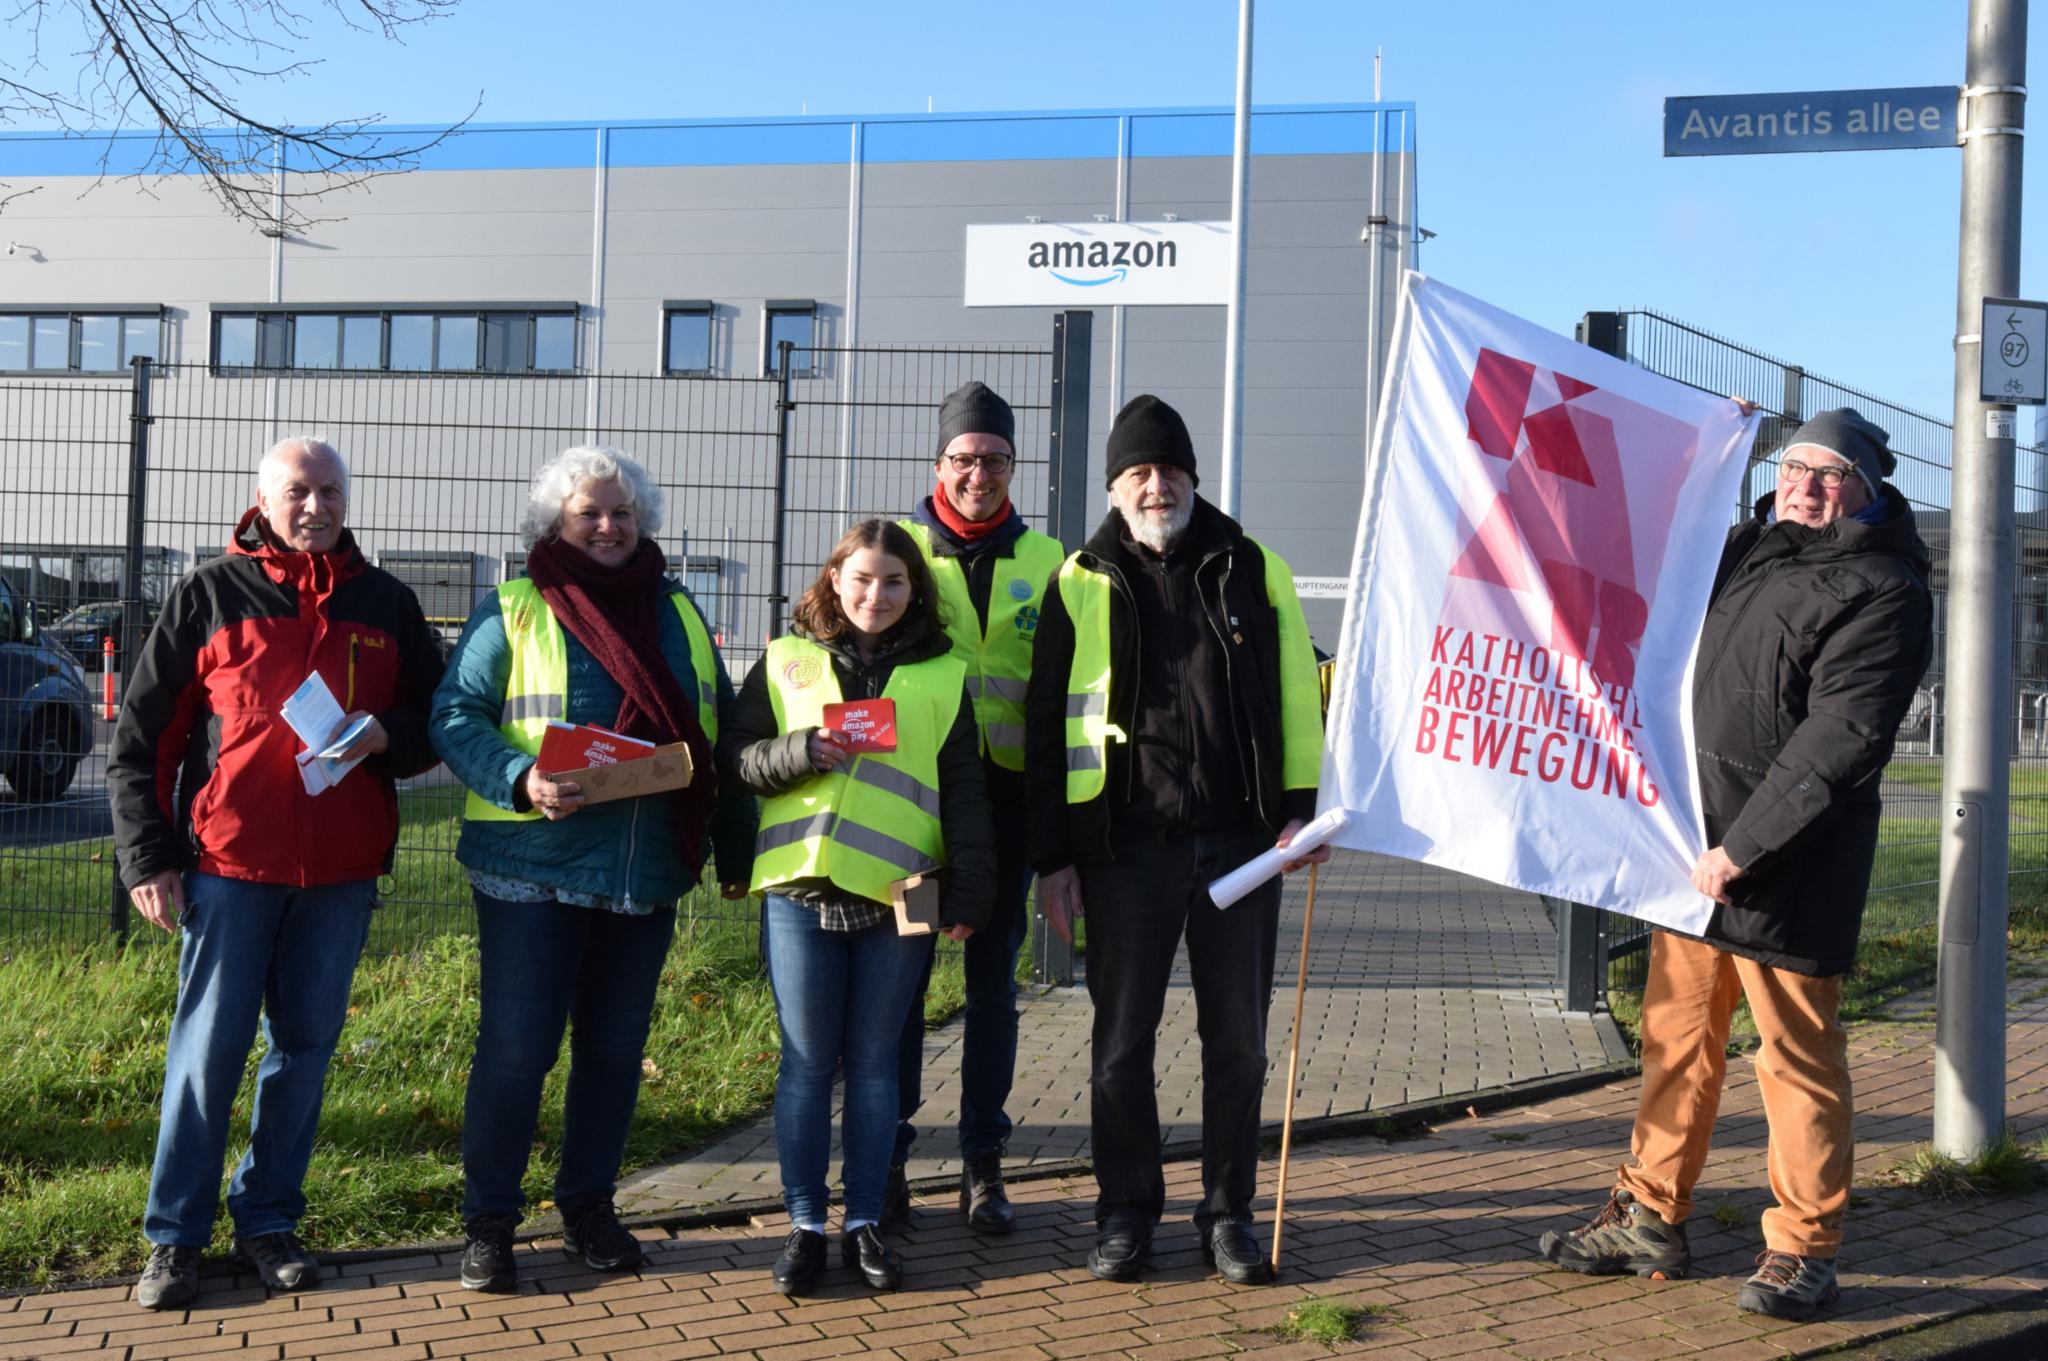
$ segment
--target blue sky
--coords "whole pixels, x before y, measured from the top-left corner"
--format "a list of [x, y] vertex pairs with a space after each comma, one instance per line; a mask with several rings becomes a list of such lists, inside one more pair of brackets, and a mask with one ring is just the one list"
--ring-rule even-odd
[[[1420, 224], [1435, 233], [1421, 264], [1444, 281], [1560, 331], [1588, 309], [1647, 306], [1942, 417], [1950, 410], [1960, 152], [1943, 151], [1661, 159], [1661, 102], [1666, 95], [1962, 83], [1965, 0], [1723, 0], [1713, 5], [1595, 0], [1458, 0], [1392, 5], [1360, 0], [1259, 0], [1254, 100], [1266, 104], [1370, 99], [1374, 48], [1385, 50], [1384, 96], [1418, 105]], [[326, 64], [309, 79], [253, 92], [256, 106], [296, 122], [371, 111], [404, 123], [454, 118], [482, 94], [482, 121], [783, 114], [968, 110], [1228, 104], [1234, 96], [1236, 0], [1162, 0], [826, 4], [800, 0], [765, 5], [637, 0], [470, 0], [449, 18], [410, 33], [403, 48], [321, 27]], [[2030, 191], [2023, 296], [2047, 295], [2048, 198]], [[2028, 63], [2037, 87], [2048, 88], [2048, 13], [2036, 12]]]

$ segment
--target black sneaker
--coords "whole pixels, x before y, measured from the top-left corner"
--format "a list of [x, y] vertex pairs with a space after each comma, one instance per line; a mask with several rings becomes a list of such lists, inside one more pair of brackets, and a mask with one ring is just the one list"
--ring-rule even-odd
[[190, 1304], [198, 1295], [201, 1248], [153, 1244], [136, 1288], [135, 1302], [143, 1308], [153, 1310], [180, 1309]]
[[1839, 1294], [1835, 1261], [1831, 1258], [1804, 1257], [1768, 1249], [1757, 1258], [1758, 1269], [1740, 1289], [1736, 1305], [1743, 1311], [1796, 1321], [1810, 1320], [1821, 1307], [1835, 1301]]
[[880, 1291], [893, 1291], [900, 1288], [902, 1281], [902, 1260], [881, 1238], [877, 1225], [869, 1224], [843, 1236], [841, 1242], [842, 1258], [845, 1265], [857, 1268], [871, 1288]]
[[255, 1269], [266, 1290], [288, 1292], [318, 1286], [322, 1278], [318, 1259], [306, 1249], [295, 1233], [284, 1231], [275, 1233], [236, 1238], [237, 1257]]
[[1006, 1234], [1015, 1228], [1015, 1211], [1006, 1194], [1000, 1149], [967, 1157], [962, 1173], [960, 1205], [970, 1228], [979, 1234]]
[[1123, 1282], [1137, 1280], [1148, 1262], [1151, 1243], [1151, 1227], [1144, 1215], [1131, 1211], [1117, 1211], [1110, 1214], [1099, 1226], [1098, 1238], [1087, 1260], [1087, 1270], [1098, 1279]]
[[517, 1289], [517, 1270], [513, 1249], [517, 1220], [511, 1215], [483, 1215], [465, 1224], [466, 1245], [461, 1261], [461, 1285], [468, 1290], [505, 1293]]
[[795, 1296], [804, 1294], [813, 1289], [826, 1268], [826, 1241], [823, 1233], [793, 1227], [772, 1269], [773, 1288], [786, 1295]]
[[619, 1221], [614, 1205], [607, 1199], [564, 1220], [563, 1251], [571, 1257], [580, 1257], [590, 1269], [602, 1272], [622, 1272], [639, 1270], [645, 1260], [639, 1241]]
[[907, 1222], [911, 1213], [911, 1194], [908, 1186], [906, 1164], [895, 1163], [890, 1166], [885, 1187], [881, 1222], [885, 1224], [902, 1224]]
[[1541, 1255], [1558, 1266], [1587, 1275], [1631, 1274], [1655, 1280], [1675, 1280], [1686, 1276], [1690, 1266], [1689, 1248], [1682, 1225], [1665, 1222], [1656, 1212], [1636, 1201], [1628, 1191], [1617, 1188], [1594, 1219], [1581, 1227], [1563, 1232], [1547, 1231], [1538, 1243]]

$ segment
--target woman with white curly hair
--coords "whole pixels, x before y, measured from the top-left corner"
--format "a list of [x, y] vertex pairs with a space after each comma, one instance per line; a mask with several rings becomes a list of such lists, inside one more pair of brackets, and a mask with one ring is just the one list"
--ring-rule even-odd
[[[662, 495], [637, 460], [614, 448], [581, 446], [564, 451], [535, 474], [523, 526], [529, 576], [503, 584], [469, 621], [434, 700], [431, 729], [435, 750], [470, 790], [457, 855], [473, 883], [482, 969], [481, 1017], [463, 1122], [466, 1247], [460, 1270], [465, 1289], [505, 1291], [517, 1285], [512, 1241], [525, 1203], [522, 1186], [545, 1081], [569, 1029], [571, 1058], [553, 1198], [564, 1220], [563, 1250], [596, 1271], [636, 1270], [643, 1253], [612, 1205], [659, 979], [671, 942], [677, 901], [697, 886], [710, 841], [725, 897], [743, 897], [751, 871], [755, 807], [746, 791], [718, 788], [711, 748], [733, 702], [733, 688], [705, 621], [650, 537], [661, 527]], [[578, 784], [552, 779], [535, 759], [550, 722], [588, 723], [658, 744], [687, 743], [696, 774], [684, 789], [586, 805]]]

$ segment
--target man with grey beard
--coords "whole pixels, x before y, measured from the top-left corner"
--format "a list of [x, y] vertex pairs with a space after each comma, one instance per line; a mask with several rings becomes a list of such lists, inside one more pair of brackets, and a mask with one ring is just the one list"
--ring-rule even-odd
[[[1206, 1259], [1233, 1283], [1264, 1284], [1272, 1273], [1250, 1228], [1280, 892], [1276, 879], [1226, 912], [1208, 902], [1206, 884], [1271, 846], [1286, 846], [1314, 810], [1322, 741], [1320, 695], [1312, 646], [1287, 564], [1198, 495], [1193, 445], [1180, 415], [1155, 396], [1139, 395], [1119, 412], [1108, 439], [1107, 482], [1112, 509], [1082, 550], [1067, 558], [1044, 595], [1026, 704], [1027, 810], [1041, 913], [1064, 940], [1085, 906], [1087, 983], [1094, 1008], [1090, 1112], [1099, 1234], [1087, 1266], [1099, 1279], [1133, 1281], [1142, 1273], [1165, 1201], [1153, 1053], [1176, 948], [1185, 936], [1202, 1040], [1203, 1196], [1193, 1215]], [[1291, 866], [1329, 857], [1325, 847]]]

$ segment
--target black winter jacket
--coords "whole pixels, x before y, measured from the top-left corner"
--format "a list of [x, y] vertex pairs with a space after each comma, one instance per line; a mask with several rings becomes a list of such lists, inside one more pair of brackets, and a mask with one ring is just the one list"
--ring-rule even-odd
[[[943, 924], [982, 928], [993, 913], [996, 874], [994, 847], [973, 708], [963, 689], [962, 704], [938, 756], [940, 819], [947, 860], [940, 915]], [[780, 794], [818, 775], [807, 754], [811, 727], [784, 733], [777, 722], [765, 665], [757, 662], [744, 681], [729, 721], [723, 721], [714, 754], [720, 777], [765, 798]], [[845, 700], [880, 698], [895, 667], [947, 655], [952, 644], [944, 632], [931, 632], [909, 639], [886, 636], [873, 662], [863, 662], [849, 638], [818, 642], [832, 655], [834, 673]], [[833, 885], [819, 884], [823, 892], [844, 894]]]
[[1702, 631], [1693, 695], [1699, 777], [1708, 839], [1747, 872], [1730, 885], [1731, 904], [1716, 907], [1705, 934], [1709, 942], [1767, 964], [1816, 977], [1846, 972], [1854, 962], [1880, 820], [1879, 777], [1892, 752], [1896, 730], [1932, 657], [1930, 558], [1904, 497], [1887, 483], [1880, 493], [1894, 513], [1874, 526], [1843, 517], [1819, 531], [1793, 522], [1765, 523], [1771, 496], [1728, 536]]
[[[1224, 651], [1227, 693], [1199, 697], [1199, 708], [1230, 715], [1229, 723], [1195, 735], [1190, 754], [1201, 763], [1223, 766], [1244, 782], [1244, 826], [1274, 837], [1289, 820], [1314, 817], [1316, 789], [1286, 789], [1282, 780], [1279, 617], [1266, 595], [1264, 554], [1233, 519], [1198, 497], [1186, 535], [1199, 557], [1194, 579], [1201, 610], [1202, 643]], [[1134, 759], [1130, 742], [1108, 743], [1105, 793], [1081, 805], [1067, 804], [1065, 715], [1074, 643], [1073, 627], [1056, 579], [1044, 597], [1026, 706], [1026, 770], [1032, 867], [1044, 875], [1081, 860], [1108, 858], [1112, 828], [1132, 824], [1141, 805], [1148, 819], [1178, 791], [1138, 787], [1145, 771], [1165, 768]], [[1123, 516], [1113, 509], [1081, 549], [1080, 565], [1107, 575], [1112, 583], [1110, 621], [1111, 670], [1109, 720], [1127, 734], [1139, 733], [1140, 652], [1157, 623], [1140, 618], [1131, 582], [1142, 566], [1124, 537]], [[1212, 668], [1195, 665], [1188, 668], [1189, 683]]]

